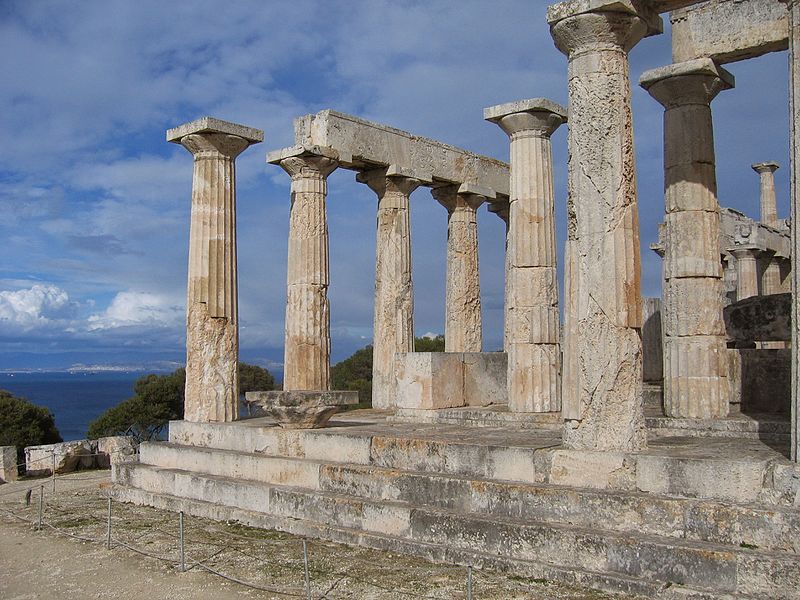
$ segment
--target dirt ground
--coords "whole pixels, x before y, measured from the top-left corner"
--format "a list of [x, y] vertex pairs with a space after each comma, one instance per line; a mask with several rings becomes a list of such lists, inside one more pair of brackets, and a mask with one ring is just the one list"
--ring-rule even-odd
[[[185, 516], [185, 573], [179, 570], [179, 516], [166, 511], [112, 502], [112, 550], [106, 548], [109, 471], [87, 471], [58, 477], [54, 494], [50, 480], [30, 480], [0, 485], [0, 598], [7, 600], [72, 598], [168, 598], [172, 600], [207, 598], [226, 600], [234, 598], [306, 598], [302, 539], [291, 535]], [[458, 599], [467, 597], [467, 572], [464, 567], [431, 563], [422, 559], [308, 539], [309, 568], [312, 598], [383, 600], [401, 598]], [[475, 600], [494, 599], [568, 600], [633, 599], [629, 596], [611, 595], [495, 572], [474, 570], [472, 595]], [[43, 486], [43, 526], [37, 531], [39, 496]], [[26, 490], [31, 490], [30, 505], [25, 503]]]

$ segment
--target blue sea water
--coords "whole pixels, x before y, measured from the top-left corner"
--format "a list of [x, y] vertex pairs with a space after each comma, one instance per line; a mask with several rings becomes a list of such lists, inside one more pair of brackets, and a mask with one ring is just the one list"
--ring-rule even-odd
[[85, 438], [89, 423], [109, 408], [132, 396], [134, 382], [145, 373], [139, 372], [82, 372], [78, 373], [56, 372], [34, 372], [32, 373], [0, 373], [0, 388], [27, 399], [35, 404], [49, 408], [55, 418], [56, 425], [65, 441]]

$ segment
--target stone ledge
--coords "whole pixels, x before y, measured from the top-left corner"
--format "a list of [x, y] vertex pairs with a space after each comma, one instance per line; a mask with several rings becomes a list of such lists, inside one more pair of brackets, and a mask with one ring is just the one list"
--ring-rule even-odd
[[264, 136], [263, 131], [253, 128], [222, 120], [207, 116], [171, 129], [167, 130], [166, 135], [166, 140], [170, 142], [180, 143], [180, 139], [188, 135], [199, 133], [220, 133], [234, 135], [243, 138], [252, 144], [263, 142]]

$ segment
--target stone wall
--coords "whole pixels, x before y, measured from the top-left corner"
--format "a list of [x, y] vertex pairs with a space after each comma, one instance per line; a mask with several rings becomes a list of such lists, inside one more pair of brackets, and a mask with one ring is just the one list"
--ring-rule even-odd
[[120, 460], [136, 454], [136, 448], [132, 438], [121, 436], [115, 436], [91, 440], [78, 440], [61, 443], [26, 447], [24, 450], [25, 456], [26, 474], [32, 476], [47, 476], [52, 475], [54, 465], [57, 474], [92, 468], [108, 468]]

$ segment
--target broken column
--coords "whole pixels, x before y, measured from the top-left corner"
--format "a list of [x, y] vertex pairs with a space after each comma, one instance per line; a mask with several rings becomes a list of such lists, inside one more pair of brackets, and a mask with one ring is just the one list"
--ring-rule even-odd
[[580, 2], [573, 0], [549, 7], [548, 20], [557, 47], [569, 57], [568, 82], [570, 106], [568, 235], [565, 270], [567, 297], [565, 309], [565, 335], [562, 413], [565, 419], [564, 445], [573, 449], [635, 451], [647, 445], [642, 402], [642, 352], [640, 334], [642, 319], [640, 284], [640, 245], [637, 207], [628, 51], [646, 35], [661, 32], [661, 19], [655, 14], [636, 9], [636, 3], [615, 1]]
[[358, 173], [357, 180], [366, 184], [378, 195], [373, 351], [372, 407], [380, 409], [394, 408], [396, 404], [394, 359], [397, 352], [412, 352], [414, 343], [413, 316], [413, 296], [411, 262], [410, 215], [410, 195], [422, 182], [418, 176], [409, 176], [396, 166]]
[[698, 59], [651, 70], [642, 75], [640, 83], [664, 108], [665, 218], [665, 251], [663, 273], [664, 323], [664, 408], [666, 416], [682, 418], [715, 418], [727, 416], [729, 409], [726, 358], [726, 341], [723, 317], [723, 276], [720, 255], [720, 212], [718, 202], [711, 102], [720, 91], [734, 87], [734, 77], [709, 59]]
[[566, 109], [548, 100], [537, 98], [486, 108], [484, 117], [500, 126], [510, 138], [510, 167], [511, 171], [509, 229], [507, 255], [507, 290], [506, 305], [508, 368], [507, 384], [510, 410], [514, 412], [554, 412], [560, 410], [560, 321], [559, 317], [551, 143], [550, 136], [567, 118]]
[[448, 220], [445, 321], [445, 352], [482, 352], [482, 327], [478, 249], [477, 210], [487, 197], [495, 197], [493, 192], [474, 189], [468, 183], [460, 186], [445, 186], [432, 190], [432, 195], [447, 210]]
[[329, 282], [328, 234], [326, 208], [327, 176], [337, 168], [337, 152], [318, 147], [309, 148], [295, 147], [268, 155], [268, 162], [280, 165], [291, 177], [291, 203], [289, 225], [286, 317], [285, 326], [284, 391], [308, 390], [323, 391], [330, 390], [330, 313], [327, 294]]
[[184, 418], [189, 421], [234, 421], [238, 416], [238, 321], [235, 170], [235, 158], [250, 145], [263, 141], [263, 131], [206, 117], [167, 131], [167, 141], [182, 144], [194, 156], [187, 298], [187, 349]]

